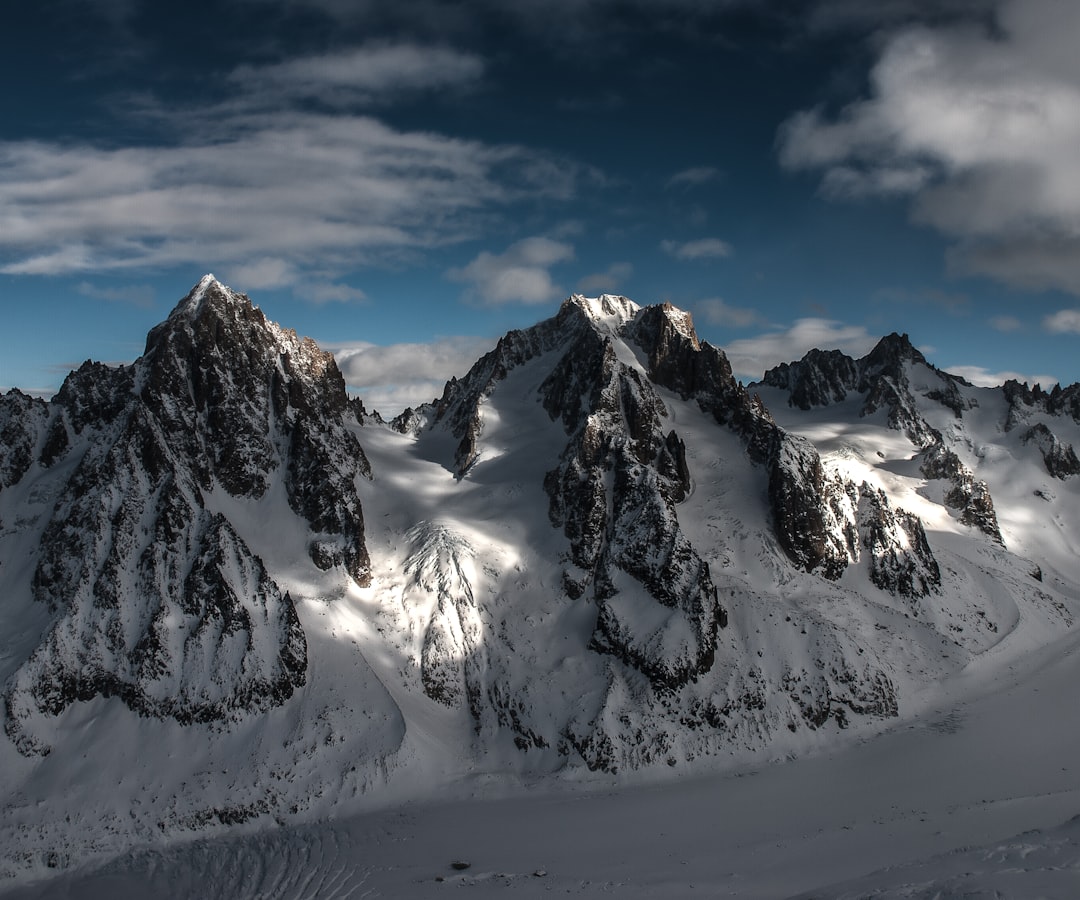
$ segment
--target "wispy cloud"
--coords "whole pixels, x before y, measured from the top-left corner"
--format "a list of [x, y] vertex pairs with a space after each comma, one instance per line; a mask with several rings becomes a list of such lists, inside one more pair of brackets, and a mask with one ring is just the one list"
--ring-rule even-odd
[[242, 89], [247, 103], [271, 100], [314, 100], [326, 105], [375, 104], [390, 102], [410, 93], [467, 86], [479, 81], [485, 69], [481, 57], [449, 48], [411, 43], [374, 43], [334, 53], [307, 56], [261, 66], [243, 65], [233, 71], [228, 79]]
[[832, 116], [817, 108], [797, 113], [782, 126], [779, 136], [780, 162], [790, 170], [821, 170], [823, 191], [834, 196], [859, 197], [873, 195], [912, 197], [912, 218], [956, 239], [948, 258], [953, 272], [986, 275], [1025, 288], [1060, 288], [1080, 294], [1080, 155], [1080, 68], [1073, 38], [1080, 28], [1080, 5], [1062, 0], [1005, 0], [998, 5], [994, 28], [965, 24], [903, 28], [884, 41], [881, 56], [871, 74], [870, 95]]
[[762, 326], [768, 323], [755, 309], [736, 307], [719, 298], [709, 298], [694, 304], [695, 312], [699, 317], [712, 324], [729, 328], [744, 328], [752, 326]]
[[989, 318], [988, 323], [993, 329], [1003, 333], [1011, 333], [1019, 331], [1023, 329], [1024, 325], [1017, 317], [1006, 315], [1000, 315]]
[[147, 285], [99, 286], [83, 281], [76, 288], [77, 292], [84, 296], [113, 303], [121, 303], [143, 308], [151, 308], [154, 304], [156, 293], [154, 287]]
[[530, 237], [517, 242], [500, 255], [484, 251], [463, 268], [453, 268], [446, 273], [449, 279], [469, 285], [468, 299], [487, 305], [499, 305], [511, 303], [540, 304], [565, 296], [565, 290], [554, 283], [550, 269], [556, 265], [574, 259], [574, 250], [572, 245], [545, 237]]
[[670, 188], [690, 188], [721, 180], [723, 176], [722, 171], [714, 167], [704, 166], [686, 168], [671, 176], [665, 184]]
[[982, 367], [961, 365], [944, 367], [946, 371], [963, 378], [980, 387], [997, 387], [1010, 380], [1033, 385], [1038, 384], [1047, 387], [1057, 383], [1058, 379], [1050, 375], [1038, 375], [1024, 374], [1009, 370], [993, 371]]
[[[527, 147], [456, 138], [429, 131], [403, 131], [357, 109], [420, 91], [443, 91], [475, 84], [483, 77], [484, 61], [479, 56], [438, 45], [383, 42], [332, 53], [238, 67], [224, 81], [231, 92], [209, 105], [168, 106], [147, 93], [131, 99], [124, 111], [159, 134], [142, 144], [121, 146], [53, 141], [0, 141], [0, 274], [57, 275], [188, 265], [228, 272], [231, 279], [249, 289], [290, 287], [315, 279], [332, 285], [357, 268], [415, 261], [424, 251], [484, 236], [512, 206], [575, 199], [582, 181], [601, 177], [590, 169]], [[297, 291], [331, 298], [331, 289]]]
[[366, 343], [342, 344], [322, 344], [332, 351], [347, 383], [360, 397], [368, 410], [377, 410], [386, 417], [392, 417], [407, 407], [415, 407], [439, 397], [447, 380], [464, 375], [479, 358], [493, 347], [494, 340], [479, 337], [459, 336], [445, 338], [428, 343], [403, 343], [383, 346]]
[[810, 349], [839, 349], [854, 357], [864, 356], [879, 340], [860, 326], [846, 325], [837, 321], [818, 318], [804, 318], [796, 321], [790, 328], [730, 342], [723, 347], [735, 373], [741, 377], [756, 380], [760, 379], [766, 370], [782, 363], [799, 359]]
[[663, 240], [660, 245], [662, 250], [677, 259], [684, 260], [699, 260], [723, 258], [731, 255], [733, 250], [730, 244], [718, 238], [707, 238], [684, 242], [679, 242], [672, 240]]
[[1043, 321], [1044, 328], [1049, 332], [1057, 334], [1072, 333], [1080, 334], [1080, 309], [1066, 309], [1045, 317]]
[[589, 296], [610, 293], [620, 290], [622, 286], [633, 273], [633, 265], [627, 262], [617, 262], [608, 267], [605, 271], [582, 277], [576, 287], [578, 292]]
[[223, 269], [240, 268], [266, 286], [288, 282], [295, 272], [312, 264], [345, 270], [374, 262], [406, 258], [408, 253], [478, 237], [494, 216], [515, 202], [566, 197], [574, 176], [543, 156], [521, 147], [492, 145], [435, 134], [399, 131], [371, 117], [288, 112], [267, 119], [259, 116], [230, 120], [231, 134], [215, 137], [210, 133], [173, 145], [113, 149], [32, 142], [0, 142], [0, 271], [6, 274], [51, 275], [187, 264]]

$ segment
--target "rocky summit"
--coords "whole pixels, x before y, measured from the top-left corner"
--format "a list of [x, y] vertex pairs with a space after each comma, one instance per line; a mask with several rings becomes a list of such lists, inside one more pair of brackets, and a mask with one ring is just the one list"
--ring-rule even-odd
[[741, 385], [721, 350], [698, 338], [690, 315], [667, 304], [642, 307], [621, 296], [569, 297], [552, 318], [505, 336], [433, 402], [386, 422], [351, 399], [332, 355], [272, 322], [247, 298], [207, 275], [148, 336], [144, 354], [130, 366], [82, 365], [49, 402], [13, 391], [0, 398], [0, 659], [4, 736], [0, 741], [0, 870], [12, 876], [70, 864], [146, 841], [335, 816], [382, 796], [416, 795], [447, 779], [514, 773], [517, 778], [634, 778], [645, 772], [700, 771], [831, 746], [907, 715], [910, 699], [949, 679], [1014, 634], [1036, 645], [1071, 627], [1080, 604], [1077, 573], [1079, 386], [978, 388], [933, 366], [903, 335], [889, 335], [861, 360], [824, 347]]

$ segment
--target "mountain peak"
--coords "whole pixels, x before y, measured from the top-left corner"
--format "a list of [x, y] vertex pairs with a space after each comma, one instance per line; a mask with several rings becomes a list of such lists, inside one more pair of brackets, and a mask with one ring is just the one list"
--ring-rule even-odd
[[903, 362], [910, 362], [926, 364], [927, 360], [921, 352], [912, 344], [908, 335], [893, 332], [880, 340], [865, 358], [859, 361], [869, 370], [874, 370], [894, 367]]
[[212, 273], [208, 273], [202, 277], [185, 297], [178, 303], [170, 317], [181, 316], [188, 318], [194, 318], [199, 314], [209, 300], [218, 299], [226, 300], [242, 296], [237, 294], [221, 282]]
[[579, 308], [589, 320], [605, 325], [612, 330], [615, 330], [633, 319], [641, 309], [636, 303], [621, 295], [603, 294], [594, 298], [588, 298], [578, 293], [565, 300], [563, 307], [572, 306]]

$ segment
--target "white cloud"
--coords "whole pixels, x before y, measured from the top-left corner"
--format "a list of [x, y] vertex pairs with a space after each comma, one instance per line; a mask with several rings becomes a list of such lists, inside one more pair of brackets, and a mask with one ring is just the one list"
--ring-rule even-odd
[[706, 322], [723, 327], [740, 328], [766, 324], [765, 320], [754, 309], [734, 307], [728, 304], [721, 298], [711, 298], [698, 302], [695, 306], [695, 310]]
[[723, 176], [722, 171], [714, 167], [700, 166], [681, 170], [670, 177], [667, 182], [667, 188], [690, 188], [721, 180]]
[[810, 349], [838, 349], [855, 358], [865, 355], [877, 342], [878, 338], [871, 335], [861, 326], [846, 325], [836, 321], [818, 318], [798, 319], [788, 330], [767, 333], [754, 337], [731, 341], [723, 347], [736, 375], [753, 380], [759, 380], [766, 370], [782, 363], [798, 360]]
[[468, 85], [480, 79], [484, 70], [483, 59], [445, 47], [398, 43], [394, 44], [371, 44], [336, 53], [303, 57], [263, 66], [244, 65], [231, 72], [230, 80], [245, 90], [246, 102], [254, 102], [260, 99], [312, 99], [331, 105], [383, 102], [393, 99], [404, 93]]
[[1080, 309], [1066, 309], [1045, 317], [1043, 321], [1044, 328], [1051, 333], [1073, 333], [1080, 334]]
[[348, 386], [356, 390], [368, 410], [378, 410], [386, 419], [395, 416], [407, 406], [415, 407], [439, 397], [447, 380], [464, 375], [476, 361], [493, 347], [495, 342], [486, 338], [461, 336], [445, 338], [428, 343], [406, 343], [382, 346], [367, 343], [343, 344], [321, 344], [333, 352]]
[[468, 284], [470, 288], [469, 298], [488, 305], [499, 305], [509, 303], [540, 304], [563, 297], [566, 292], [553, 282], [550, 269], [557, 264], [573, 259], [574, 251], [572, 245], [545, 237], [530, 237], [517, 242], [500, 255], [483, 251], [465, 267], [451, 269], [445, 274], [452, 280]]
[[822, 170], [824, 191], [835, 196], [910, 195], [914, 219], [958, 240], [949, 258], [954, 270], [988, 275], [1023, 287], [1057, 287], [1080, 293], [1080, 265], [1076, 262], [1080, 236], [1080, 98], [1080, 54], [1075, 53], [1075, 35], [1080, 32], [1080, 5], [1070, 0], [1004, 0], [997, 11], [995, 31], [970, 25], [906, 28], [889, 37], [871, 74], [871, 95], [830, 116], [818, 109], [797, 113], [782, 126], [779, 136], [780, 161], [785, 168]]
[[1029, 375], [1007, 370], [994, 372], [977, 366], [949, 366], [944, 369], [952, 374], [959, 376], [980, 387], [997, 387], [1010, 380], [1032, 385], [1037, 384], [1047, 387], [1057, 383], [1058, 379], [1050, 375]]
[[589, 296], [593, 296], [617, 291], [633, 273], [633, 265], [626, 262], [617, 262], [608, 267], [606, 271], [585, 276], [577, 284], [577, 292]]
[[719, 238], [706, 238], [683, 243], [670, 240], [663, 240], [660, 245], [662, 250], [677, 259], [684, 260], [695, 260], [721, 258], [730, 256], [733, 251], [731, 245]]
[[26, 141], [0, 142], [0, 273], [52, 275], [183, 264], [222, 270], [242, 269], [264, 285], [294, 281], [297, 273], [312, 268], [350, 270], [373, 262], [398, 261], [418, 251], [477, 237], [491, 225], [491, 217], [514, 202], [570, 196], [576, 176], [571, 164], [552, 177], [548, 160], [522, 147], [492, 145], [429, 133], [399, 131], [371, 117], [285, 112], [272, 116], [243, 114], [218, 122], [216, 128], [196, 117], [182, 143], [111, 149]]

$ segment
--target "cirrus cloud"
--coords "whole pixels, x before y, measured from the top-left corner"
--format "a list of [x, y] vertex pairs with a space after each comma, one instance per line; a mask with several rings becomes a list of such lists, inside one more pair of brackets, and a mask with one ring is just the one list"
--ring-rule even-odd
[[331, 105], [383, 103], [414, 92], [467, 86], [478, 81], [484, 72], [484, 62], [480, 57], [448, 48], [410, 43], [370, 43], [363, 46], [333, 53], [301, 57], [261, 66], [245, 65], [235, 68], [228, 79], [243, 90], [246, 103], [282, 99], [313, 100]]
[[663, 251], [677, 259], [684, 260], [695, 260], [724, 258], [730, 256], [733, 250], [730, 244], [718, 238], [706, 238], [685, 242], [679, 242], [672, 240], [662, 240], [660, 246]]

